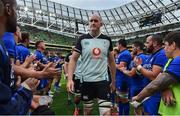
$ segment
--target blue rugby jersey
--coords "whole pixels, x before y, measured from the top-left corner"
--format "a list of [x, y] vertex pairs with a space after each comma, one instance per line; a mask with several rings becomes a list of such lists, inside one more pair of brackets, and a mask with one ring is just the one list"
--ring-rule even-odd
[[60, 68], [58, 69], [62, 70], [62, 65], [63, 59], [60, 59], [62, 58], [58, 56], [55, 56], [51, 57], [51, 62], [53, 62], [57, 64], [55, 68]]
[[8, 52], [10, 58], [12, 58], [16, 59], [17, 56], [16, 51], [16, 43], [14, 39], [14, 33], [6, 32], [5, 32], [2, 37], [3, 42]]
[[47, 58], [45, 56], [41, 51], [37, 50], [34, 52], [35, 57], [36, 55], [36, 60], [37, 60], [44, 64], [47, 64], [48, 62]]
[[[35, 57], [36, 55], [36, 60], [40, 61], [42, 64], [47, 64], [48, 62], [47, 58], [45, 56], [41, 51], [37, 50], [34, 52]], [[42, 89], [46, 87], [48, 84], [48, 80], [46, 79], [41, 79], [40, 81], [40, 85], [39, 83], [38, 89]]]
[[[123, 62], [127, 63], [127, 69], [128, 69], [132, 59], [131, 56], [130, 52], [128, 52], [130, 51], [126, 49], [122, 51], [118, 54], [118, 56], [115, 61], [115, 62], [117, 65], [121, 63], [119, 62]], [[119, 69], [116, 69], [116, 76], [120, 77], [122, 80], [126, 80], [127, 78], [127, 76], [122, 73]]]
[[[129, 80], [128, 76], [127, 76], [122, 72], [118, 69], [116, 69], [116, 88], [118, 88], [120, 90], [128, 89], [129, 87]], [[126, 62], [127, 64], [127, 69], [128, 69], [132, 59], [131, 56], [130, 52], [126, 49], [126, 50], [121, 51], [116, 59], [116, 64], [120, 64], [120, 62]]]
[[[148, 56], [148, 59], [147, 59], [145, 64], [143, 66], [145, 69], [152, 70], [153, 65], [156, 65], [162, 68], [163, 69], [165, 65], [168, 60], [165, 54], [165, 53], [164, 49], [161, 49], [156, 52]], [[145, 86], [151, 82], [151, 80], [149, 80], [149, 79], [145, 77], [144, 80], [144, 86]]]
[[7, 115], [23, 115], [27, 114], [28, 111], [31, 105], [32, 96], [32, 92], [22, 87], [16, 90], [13, 89], [15, 88], [11, 88], [12, 81], [11, 78], [12, 74], [10, 60], [7, 52], [4, 45], [0, 38], [0, 94], [0, 114]]
[[[156, 65], [162, 68], [162, 72], [165, 65], [168, 60], [165, 54], [165, 53], [164, 49], [161, 49], [156, 52], [150, 55], [146, 61], [146, 63], [142, 66], [145, 68], [149, 70], [152, 70], [153, 65]], [[158, 93], [160, 92], [156, 93], [149, 98], [149, 99], [145, 101], [143, 105], [144, 107], [144, 111], [148, 113], [150, 114], [148, 115], [158, 115], [159, 104], [160, 102], [160, 93]], [[145, 87], [147, 85], [152, 81], [150, 80], [146, 77], [145, 76], [143, 82]]]
[[177, 56], [177, 57], [173, 59], [168, 67], [167, 67], [165, 72], [166, 72], [173, 75], [173, 77], [177, 79], [179, 82], [180, 80], [180, 56]]
[[30, 52], [28, 48], [22, 44], [20, 44], [16, 46], [17, 59], [19, 60], [21, 64], [24, 63], [25, 60], [27, 56], [30, 56]]
[[[130, 83], [131, 87], [131, 88], [135, 89], [139, 89], [143, 88], [143, 75], [141, 74], [137, 74], [131, 78], [130, 79], [131, 85]], [[142, 65], [144, 65], [147, 58], [147, 56], [143, 53], [138, 54], [136, 57], [141, 58], [143, 62], [142, 61]], [[131, 66], [130, 65], [131, 69], [134, 67], [135, 67], [134, 62], [135, 61], [132, 61]]]

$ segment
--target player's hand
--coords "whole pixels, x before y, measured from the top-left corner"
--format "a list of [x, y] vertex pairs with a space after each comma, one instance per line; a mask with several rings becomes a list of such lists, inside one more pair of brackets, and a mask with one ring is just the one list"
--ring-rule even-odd
[[121, 67], [118, 69], [122, 72], [123, 72], [128, 68], [124, 67]]
[[132, 97], [132, 101], [138, 101], [139, 100], [137, 96], [133, 96], [135, 97]]
[[136, 96], [132, 97], [132, 101], [142, 102], [141, 101], [143, 100], [139, 98], [137, 94]]
[[162, 91], [162, 96], [161, 94], [162, 98], [162, 99], [165, 105], [170, 106], [175, 104], [175, 99], [173, 93], [171, 89], [167, 89]]
[[111, 88], [111, 92], [114, 92], [115, 90], [115, 82], [111, 82], [110, 87]]
[[121, 64], [116, 64], [116, 68], [118, 69], [122, 67], [125, 67], [124, 64], [120, 63]]
[[61, 71], [61, 70], [57, 68], [58, 69], [52, 68], [53, 63], [48, 63], [48, 65], [46, 65], [42, 71], [45, 78], [46, 77], [53, 77], [55, 75], [60, 75]]
[[132, 102], [129, 103], [135, 108], [138, 108], [140, 105], [142, 100], [139, 99], [138, 96], [134, 96], [132, 99]]
[[18, 89], [21, 85], [21, 77], [19, 76], [15, 77], [17, 78], [16, 85], [16, 86]]
[[31, 90], [33, 93], [35, 91], [40, 82], [40, 81], [34, 78], [28, 78], [28, 79], [24, 81], [21, 85], [27, 89]]
[[35, 55], [31, 55], [26, 57], [25, 62], [30, 63], [32, 63], [36, 58], [36, 56]]
[[135, 66], [142, 65], [142, 59], [138, 57], [135, 57], [134, 60]]
[[68, 92], [73, 93], [74, 91], [74, 84], [73, 80], [68, 80], [67, 85], [67, 90]]

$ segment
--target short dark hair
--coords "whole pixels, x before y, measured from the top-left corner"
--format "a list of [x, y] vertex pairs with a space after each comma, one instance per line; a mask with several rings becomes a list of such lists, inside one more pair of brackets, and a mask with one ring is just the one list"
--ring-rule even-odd
[[120, 43], [123, 47], [127, 47], [127, 43], [125, 39], [119, 39], [118, 42], [119, 45]]
[[0, 1], [2, 1], [3, 4], [12, 3], [13, 3], [14, 0], [1, 0]]
[[113, 51], [119, 53], [119, 51], [116, 47]]
[[29, 35], [30, 37], [29, 33], [24, 32], [22, 33], [21, 34], [21, 38], [20, 42], [23, 43], [27, 41], [25, 40], [29, 40]]
[[8, 4], [13, 5], [16, 3], [16, 0], [1, 0], [4, 5]]
[[176, 43], [176, 47], [180, 48], [180, 31], [173, 31], [175, 32], [171, 32], [169, 33], [165, 36], [164, 41], [169, 43], [171, 45], [174, 41]]
[[135, 47], [139, 47], [141, 51], [142, 50], [144, 49], [144, 44], [142, 42], [138, 41], [134, 41], [133, 43]]
[[35, 43], [35, 47], [38, 48], [38, 46], [41, 42], [45, 42], [41, 40], [39, 41], [38, 41]]
[[158, 45], [162, 46], [163, 44], [163, 40], [161, 36], [157, 34], [153, 34], [155, 35], [151, 35], [152, 39], [157, 42]]
[[6, 4], [10, 4], [12, 7], [16, 2], [16, 0], [0, 0], [0, 15], [2, 15], [4, 8], [4, 7]]

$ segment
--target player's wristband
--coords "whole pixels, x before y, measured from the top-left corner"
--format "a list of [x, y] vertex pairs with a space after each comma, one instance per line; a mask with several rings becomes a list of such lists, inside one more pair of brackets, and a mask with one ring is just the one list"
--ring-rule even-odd
[[128, 73], [128, 71], [126, 70], [122, 72], [127, 75]]
[[140, 65], [139, 66], [138, 64], [137, 69], [139, 72], [142, 68], [142, 66]]
[[29, 90], [31, 90], [29, 86], [24, 82], [20, 85], [23, 87]]

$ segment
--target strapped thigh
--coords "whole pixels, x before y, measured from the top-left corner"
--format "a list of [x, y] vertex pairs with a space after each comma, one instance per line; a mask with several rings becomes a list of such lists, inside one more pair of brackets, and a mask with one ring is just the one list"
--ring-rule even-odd
[[100, 115], [103, 115], [107, 112], [111, 110], [111, 102], [106, 100], [98, 99], [99, 109]]
[[84, 102], [83, 106], [84, 104], [84, 108], [89, 109], [91, 109], [92, 108], [94, 103], [93, 100], [89, 100], [91, 101], [84, 101]]

